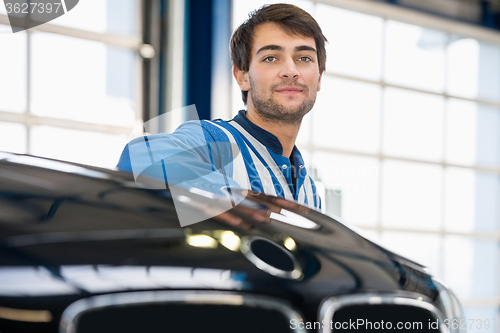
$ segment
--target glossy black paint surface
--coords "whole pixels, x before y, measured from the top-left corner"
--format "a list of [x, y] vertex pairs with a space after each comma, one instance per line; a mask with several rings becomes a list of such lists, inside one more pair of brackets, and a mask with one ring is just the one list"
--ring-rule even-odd
[[[142, 189], [135, 185], [132, 175], [123, 173], [24, 156], [0, 154], [0, 282], [0, 308], [48, 310], [53, 318], [47, 323], [32, 323], [0, 319], [0, 332], [6, 332], [21, 327], [29, 331], [57, 331], [61, 314], [68, 305], [81, 298], [100, 294], [144, 290], [229, 290], [244, 293], [273, 296], [287, 300], [304, 315], [306, 321], [317, 321], [318, 307], [327, 297], [346, 294], [414, 292], [420, 295], [439, 308], [438, 294], [431, 278], [421, 266], [396, 255], [365, 239], [343, 224], [321, 213], [285, 200], [254, 193], [247, 195], [247, 200], [229, 212], [181, 229], [170, 192]], [[230, 231], [240, 239], [255, 237], [270, 241], [288, 253], [298, 264], [302, 272], [299, 278], [285, 278], [273, 275], [257, 267], [240, 251], [226, 248], [218, 237], [225, 231]], [[277, 214], [283, 209], [295, 213], [318, 225], [315, 229], [308, 229], [267, 218], [270, 212]], [[187, 209], [196, 209], [201, 213], [219, 206], [219, 200], [185, 191], [192, 201]], [[199, 247], [188, 244], [195, 235], [209, 236], [217, 241], [216, 247]], [[293, 264], [282, 262], [283, 270], [293, 270]], [[296, 247], [288, 251], [285, 243], [292, 240]], [[280, 258], [278, 253], [269, 262]]]

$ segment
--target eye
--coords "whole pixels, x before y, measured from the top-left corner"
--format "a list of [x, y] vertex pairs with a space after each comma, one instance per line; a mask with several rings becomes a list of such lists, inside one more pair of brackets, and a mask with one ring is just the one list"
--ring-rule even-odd
[[300, 57], [299, 60], [305, 62], [309, 62], [311, 61], [312, 63], [312, 59], [310, 57], [304, 56], [302, 57]]
[[277, 58], [273, 56], [269, 56], [263, 59], [265, 60], [263, 61], [268, 62], [272, 62], [276, 60]]

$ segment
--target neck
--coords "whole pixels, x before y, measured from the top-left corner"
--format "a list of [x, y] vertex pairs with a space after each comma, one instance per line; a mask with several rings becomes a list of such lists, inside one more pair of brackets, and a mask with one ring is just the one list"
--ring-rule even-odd
[[247, 118], [253, 123], [263, 129], [269, 132], [277, 137], [281, 144], [283, 149], [282, 155], [289, 158], [291, 154], [295, 144], [296, 138], [297, 138], [301, 123], [295, 124], [289, 124], [275, 123], [265, 119], [260, 116], [256, 111], [249, 107], [246, 113]]

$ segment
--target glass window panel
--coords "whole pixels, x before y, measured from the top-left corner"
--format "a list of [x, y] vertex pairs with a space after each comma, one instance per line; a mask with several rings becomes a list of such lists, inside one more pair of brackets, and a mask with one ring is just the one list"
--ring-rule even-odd
[[133, 101], [134, 95], [134, 78], [133, 71], [135, 62], [135, 56], [134, 52], [125, 50], [107, 45], [106, 51], [107, 55], [106, 72], [107, 94], [116, 98], [121, 98], [129, 101]]
[[79, 1], [77, 5], [70, 11], [49, 23], [53, 24], [78, 29], [102, 33], [107, 33], [129, 35], [136, 33], [137, 29], [136, 23], [137, 5], [137, 0], [87, 0], [83, 1]]
[[462, 168], [449, 167], [445, 169], [445, 227], [447, 231], [464, 232], [470, 232], [474, 230], [475, 208], [476, 184], [475, 174], [473, 170]]
[[313, 127], [313, 144], [320, 146], [376, 153], [379, 149], [379, 128], [381, 88], [375, 85], [323, 76], [322, 85], [315, 105], [312, 111]]
[[20, 113], [26, 111], [27, 91], [27, 36], [26, 32], [21, 32], [13, 34], [11, 28], [5, 25], [0, 25], [0, 43], [1, 47], [0, 58], [0, 91], [2, 92], [0, 100], [0, 111]]
[[472, 296], [473, 280], [472, 272], [474, 267], [474, 248], [473, 240], [465, 237], [451, 236], [447, 236], [444, 238], [443, 267], [443, 273], [442, 277], [458, 297], [468, 297]]
[[477, 119], [477, 134], [476, 157], [476, 162], [478, 165], [496, 168], [500, 167], [500, 109], [485, 105], [478, 104]]
[[[500, 315], [498, 306], [463, 306], [464, 316], [467, 319], [471, 319], [471, 320], [467, 322], [467, 333], [498, 333], [498, 329], [500, 325]], [[478, 319], [477, 320], [471, 321], [473, 319]], [[489, 320], [488, 322], [485, 320]]]
[[439, 253], [441, 245], [441, 238], [437, 235], [433, 235], [417, 233], [394, 232], [388, 231], [383, 231], [381, 239], [383, 246], [394, 252], [429, 268], [432, 274], [440, 276], [441, 272], [441, 263], [440, 256], [435, 254]]
[[453, 99], [449, 99], [447, 106], [446, 155], [446, 160], [450, 163], [462, 164], [471, 166], [476, 165], [491, 167], [495, 168], [500, 166], [500, 133], [497, 128], [500, 128], [500, 109], [472, 102]]
[[441, 218], [442, 180], [442, 168], [438, 166], [389, 160], [385, 160], [382, 165], [382, 222], [384, 226], [389, 227], [405, 228], [429, 230], [439, 230]]
[[477, 40], [468, 38], [455, 40], [459, 37], [454, 36], [455, 41], [451, 42], [448, 47], [448, 68], [447, 72], [448, 76], [447, 80], [448, 92], [451, 94], [471, 98], [476, 98], [478, 91], [479, 67], [479, 44]]
[[482, 232], [500, 231], [500, 176], [496, 174], [483, 172], [476, 172], [475, 201], [475, 230]]
[[17, 153], [26, 153], [26, 147], [27, 137], [26, 126], [22, 124], [2, 122], [0, 122], [0, 151], [5, 151]]
[[444, 271], [443, 278], [450, 286], [455, 293], [460, 297], [494, 297], [498, 296], [499, 280], [499, 252], [498, 241], [475, 239], [457, 236], [446, 236], [444, 242], [444, 260], [443, 267]]
[[131, 35], [136, 33], [137, 29], [136, 18], [137, 12], [137, 8], [138, 0], [107, 0], [107, 33], [118, 34]]
[[35, 32], [32, 37], [33, 45], [32, 72], [32, 112], [36, 115], [80, 121], [121, 126], [132, 126], [135, 116], [134, 105], [131, 97], [133, 89], [133, 51], [112, 49], [101, 43], [51, 34]]
[[437, 96], [420, 93], [393, 88], [387, 88], [385, 91], [384, 134], [384, 153], [390, 155], [395, 155], [403, 157], [440, 161], [442, 157], [443, 122], [444, 98]]
[[67, 27], [103, 33], [106, 32], [107, 24], [106, 20], [107, 16], [107, 0], [86, 0], [84, 1], [79, 1], [77, 5], [72, 10], [52, 21], [50, 23]]
[[344, 221], [353, 223], [358, 225], [373, 226], [376, 224], [378, 216], [378, 160], [374, 158], [366, 158], [324, 153], [314, 153], [312, 163], [318, 174], [326, 189], [334, 190], [341, 199], [341, 217]]
[[50, 127], [46, 126], [34, 126], [31, 131], [30, 141], [31, 149], [30, 153], [35, 155], [107, 168], [114, 168], [128, 139], [126, 135], [117, 135], [102, 133], [82, 131]]
[[[311, 132], [313, 129], [311, 128], [312, 124], [312, 116], [313, 112], [310, 112], [304, 116], [301, 124], [299, 133], [296, 140], [296, 144], [300, 149], [300, 144], [310, 144], [311, 140]], [[311, 110], [312, 111], [315, 109]]]
[[477, 104], [472, 102], [453, 99], [448, 99], [446, 115], [446, 160], [450, 163], [470, 165], [474, 165], [476, 160], [477, 132]]
[[383, 23], [383, 19], [378, 17], [368, 15], [320, 4], [317, 4], [316, 18], [329, 42], [327, 45], [327, 53], [328, 57], [327, 66], [327, 70], [329, 71], [376, 80], [380, 80], [381, 76], [381, 66]]
[[421, 27], [399, 22], [388, 20], [386, 27], [386, 47], [385, 70], [385, 78], [388, 82], [422, 89], [440, 92], [444, 90], [445, 56], [445, 46], [448, 40], [447, 35], [439, 31], [427, 29]]
[[473, 277], [473, 295], [479, 297], [494, 297], [499, 295], [498, 291], [500, 278], [499, 273], [499, 265], [500, 261], [499, 250], [499, 241], [483, 240], [478, 239], [473, 241], [474, 242]]
[[478, 87], [478, 95], [479, 99], [491, 100], [498, 102], [500, 101], [500, 45], [496, 44], [492, 44], [480, 41], [479, 64], [478, 74], [479, 78]]
[[448, 46], [448, 90], [450, 94], [470, 98], [475, 98], [493, 101], [500, 101], [500, 46], [469, 38], [462, 38], [459, 36], [454, 36], [454, 41]]

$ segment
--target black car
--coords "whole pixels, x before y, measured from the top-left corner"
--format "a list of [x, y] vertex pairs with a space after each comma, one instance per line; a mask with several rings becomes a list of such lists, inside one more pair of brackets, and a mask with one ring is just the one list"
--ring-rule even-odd
[[[451, 292], [426, 271], [425, 267], [397, 255], [366, 239], [346, 225], [314, 210], [286, 200], [257, 193], [233, 190], [242, 201], [226, 212], [227, 201], [196, 189], [150, 190], [139, 187], [131, 174], [23, 155], [0, 153], [0, 332], [287, 332], [376, 331], [460, 332], [461, 307]], [[180, 227], [179, 211], [189, 212], [207, 217], [204, 221], [184, 227]]]

